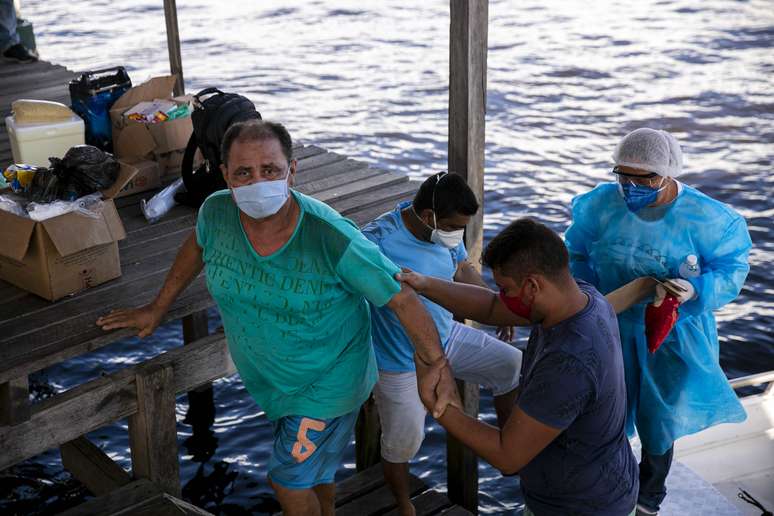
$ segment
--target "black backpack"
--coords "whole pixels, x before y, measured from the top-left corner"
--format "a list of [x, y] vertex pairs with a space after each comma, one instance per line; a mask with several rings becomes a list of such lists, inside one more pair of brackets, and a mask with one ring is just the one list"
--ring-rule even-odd
[[[186, 191], [177, 193], [174, 198], [179, 203], [198, 208], [207, 197], [215, 191], [227, 188], [221, 172], [220, 146], [226, 131], [232, 124], [252, 119], [261, 119], [261, 115], [250, 100], [241, 95], [233, 93], [225, 93], [211, 86], [194, 95], [192, 118], [193, 132], [186, 147], [181, 166], [181, 173]], [[193, 160], [198, 147], [204, 158], [204, 162], [194, 170]]]

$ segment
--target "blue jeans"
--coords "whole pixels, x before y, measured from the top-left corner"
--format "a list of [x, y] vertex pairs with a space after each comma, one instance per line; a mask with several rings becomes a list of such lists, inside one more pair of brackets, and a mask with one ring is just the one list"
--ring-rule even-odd
[[640, 488], [638, 498], [638, 504], [652, 511], [658, 511], [666, 495], [666, 479], [672, 464], [674, 445], [667, 452], [662, 455], [653, 455], [642, 449], [642, 458], [639, 467]]
[[12, 46], [20, 43], [20, 38], [17, 32], [17, 23], [16, 12], [14, 7], [13, 0], [0, 0], [0, 51], [3, 51]]

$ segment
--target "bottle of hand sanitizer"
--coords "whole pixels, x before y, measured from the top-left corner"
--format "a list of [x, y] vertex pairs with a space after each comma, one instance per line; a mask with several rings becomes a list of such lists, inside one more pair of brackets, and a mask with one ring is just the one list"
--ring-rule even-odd
[[679, 268], [679, 276], [685, 279], [698, 277], [701, 273], [699, 265], [697, 256], [691, 254], [687, 256]]

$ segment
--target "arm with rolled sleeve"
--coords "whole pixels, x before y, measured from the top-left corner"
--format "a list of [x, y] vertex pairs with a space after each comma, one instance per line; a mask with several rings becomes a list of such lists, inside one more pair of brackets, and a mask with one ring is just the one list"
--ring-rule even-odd
[[696, 293], [695, 298], [681, 305], [681, 311], [689, 315], [697, 316], [704, 312], [718, 309], [736, 298], [741, 290], [749, 271], [748, 255], [752, 245], [747, 226], [743, 218], [737, 215], [724, 230], [715, 247], [709, 252], [702, 253], [702, 268], [701, 275], [695, 278], [688, 278]]

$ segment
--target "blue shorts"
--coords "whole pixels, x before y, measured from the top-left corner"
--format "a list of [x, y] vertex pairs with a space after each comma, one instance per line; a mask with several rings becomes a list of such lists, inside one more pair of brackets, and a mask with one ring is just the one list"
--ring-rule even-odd
[[329, 419], [316, 419], [299, 416], [287, 416], [272, 422], [274, 434], [274, 444], [273, 451], [268, 467], [268, 475], [271, 481], [290, 489], [307, 489], [320, 484], [333, 483], [336, 472], [342, 461], [343, 453], [353, 437], [353, 430], [360, 410]]

